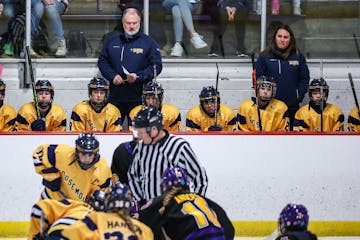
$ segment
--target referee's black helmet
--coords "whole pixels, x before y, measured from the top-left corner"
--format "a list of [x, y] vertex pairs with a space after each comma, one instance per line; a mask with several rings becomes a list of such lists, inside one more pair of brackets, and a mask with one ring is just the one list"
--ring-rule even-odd
[[159, 131], [163, 128], [163, 117], [160, 111], [155, 108], [149, 107], [145, 107], [137, 113], [133, 121], [133, 124], [134, 128], [145, 128], [149, 129], [153, 126], [156, 126]]

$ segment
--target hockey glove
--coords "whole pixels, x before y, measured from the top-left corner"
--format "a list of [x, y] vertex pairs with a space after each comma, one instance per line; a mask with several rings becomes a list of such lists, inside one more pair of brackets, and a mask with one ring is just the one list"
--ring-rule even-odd
[[222, 131], [222, 127], [218, 125], [212, 125], [214, 126], [210, 126], [208, 129], [208, 131]]
[[38, 119], [31, 123], [31, 127], [32, 131], [46, 131], [45, 121], [41, 119]]

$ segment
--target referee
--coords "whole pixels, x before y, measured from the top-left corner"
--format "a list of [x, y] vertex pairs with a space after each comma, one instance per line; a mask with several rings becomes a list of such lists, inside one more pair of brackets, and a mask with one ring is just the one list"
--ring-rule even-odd
[[128, 172], [129, 185], [135, 198], [141, 206], [147, 201], [155, 197], [160, 196], [162, 192], [161, 185], [161, 178], [164, 171], [170, 167], [180, 167], [186, 170], [191, 184], [195, 193], [205, 196], [208, 182], [207, 175], [205, 170], [198, 160], [189, 143], [184, 139], [168, 133], [167, 131], [163, 129], [162, 114], [154, 108], [145, 107], [136, 114], [133, 123], [133, 133], [135, 138], [138, 138], [139, 142], [134, 150], [133, 157], [133, 162]]

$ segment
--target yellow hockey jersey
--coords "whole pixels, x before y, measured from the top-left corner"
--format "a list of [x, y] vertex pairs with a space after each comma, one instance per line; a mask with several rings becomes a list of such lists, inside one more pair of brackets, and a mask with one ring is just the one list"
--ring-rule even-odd
[[[215, 125], [215, 119], [207, 115], [202, 109], [200, 105], [196, 105], [189, 110], [186, 117], [186, 131], [208, 131], [208, 127]], [[224, 104], [220, 103], [219, 108], [217, 115], [217, 125], [221, 126], [223, 131], [232, 131], [236, 130], [236, 125], [237, 121], [235, 112], [232, 108]]]
[[[52, 103], [50, 108], [48, 112], [45, 117], [46, 131], [66, 131], [66, 114], [63, 108], [59, 105], [55, 103]], [[20, 107], [17, 117], [16, 127], [18, 131], [32, 131], [31, 126], [32, 122], [38, 119], [36, 110], [33, 102], [29, 102]]]
[[17, 113], [14, 107], [11, 106], [7, 104], [3, 104], [0, 108], [0, 132], [3, 131], [9, 131], [7, 132], [13, 131], [15, 130], [15, 126]]
[[153, 240], [154, 238], [153, 234], [150, 228], [136, 219], [131, 219], [135, 229], [134, 233], [132, 233], [123, 219], [116, 213], [92, 212], [86, 216], [83, 220], [77, 222], [71, 226], [67, 228], [62, 231], [62, 235], [64, 239], [75, 240], [113, 239], [128, 239], [149, 240]]
[[[294, 122], [294, 131], [321, 131], [321, 116], [320, 111], [316, 111], [313, 107], [310, 107], [308, 103], [302, 107], [296, 112]], [[342, 110], [337, 106], [333, 104], [327, 103], [326, 104], [323, 110], [323, 131], [327, 132], [336, 131], [344, 131], [344, 116]]]
[[[279, 100], [275, 99], [271, 99], [269, 103], [259, 108], [260, 110], [260, 116], [262, 131], [289, 131], [289, 121], [286, 104]], [[245, 131], [260, 131], [260, 124], [258, 110], [255, 97], [244, 102], [239, 106], [237, 115], [238, 123], [238, 130]]]
[[[95, 190], [107, 188], [109, 185], [112, 174], [109, 166], [106, 160], [100, 156], [100, 160], [88, 169], [84, 170], [80, 167], [75, 157], [75, 148], [64, 144], [55, 145], [45, 144], [37, 147], [33, 154], [33, 158], [35, 171], [43, 177], [43, 181], [44, 189], [41, 195], [41, 199], [55, 199], [60, 200], [65, 197], [74, 200], [85, 201], [88, 197], [92, 195]], [[54, 185], [58, 186], [60, 183], [60, 191], [53, 188]]]
[[[351, 131], [360, 132], [360, 118], [359, 114], [358, 109], [357, 107], [354, 107], [350, 112], [348, 117], [348, 121], [347, 125], [348, 131]], [[360, 105], [359, 106], [360, 108]]]
[[[162, 104], [161, 111], [163, 118], [164, 129], [168, 131], [181, 131], [182, 128], [181, 117], [179, 109], [173, 105], [169, 104]], [[145, 106], [141, 105], [138, 105], [131, 110], [129, 114], [130, 120], [130, 124], [134, 118], [139, 111]]]
[[90, 104], [89, 100], [85, 100], [75, 105], [72, 111], [71, 117], [70, 128], [71, 131], [98, 131], [105, 132], [118, 131], [123, 130], [121, 126], [122, 122], [120, 111], [113, 104], [109, 103], [104, 107], [102, 108], [100, 112], [95, 111], [94, 109]]
[[48, 235], [52, 232], [56, 231], [60, 231], [64, 229], [78, 220], [83, 219], [86, 215], [95, 210], [88, 204], [80, 201], [76, 201], [69, 199], [56, 200], [50, 199], [45, 199], [39, 201], [32, 207], [30, 221], [30, 226], [28, 234], [28, 240], [33, 240], [41, 235]]

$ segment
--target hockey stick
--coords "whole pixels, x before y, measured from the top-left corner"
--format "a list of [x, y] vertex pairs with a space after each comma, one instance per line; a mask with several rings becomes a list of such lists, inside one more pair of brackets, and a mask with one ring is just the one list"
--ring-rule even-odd
[[38, 99], [35, 87], [35, 82], [33, 70], [32, 63], [29, 46], [26, 46], [25, 50], [26, 50], [27, 63], [28, 63], [30, 73], [31, 83], [33, 92], [33, 96], [35, 107], [34, 105], [37, 114], [37, 118], [40, 119], [41, 119], [41, 116], [40, 111], [38, 105]]
[[320, 111], [320, 131], [323, 132], [323, 115], [324, 105], [323, 96], [324, 92], [323, 90], [323, 86], [320, 86], [320, 97], [321, 95], [320, 109], [321, 113]]
[[224, 57], [225, 59], [225, 55], [223, 41], [223, 35], [219, 35], [218, 38], [219, 36], [220, 47], [220, 51], [223, 59]]
[[255, 53], [253, 52], [249, 55], [251, 56], [252, 66], [252, 82], [255, 93], [256, 102], [257, 108], [257, 112], [259, 123], [259, 130], [262, 131], [262, 126], [261, 115], [258, 101], [257, 90], [257, 81], [256, 76], [255, 59]]
[[218, 63], [216, 63], [217, 73], [216, 78], [215, 93], [215, 108], [214, 121], [214, 125], [217, 126], [217, 120], [218, 104], [218, 88], [219, 76], [219, 72]]
[[[157, 75], [156, 64], [154, 64], [153, 69], [154, 74], [153, 72], [154, 75], [153, 80], [154, 83], [157, 83]], [[155, 90], [155, 98], [158, 99], [158, 95], [156, 87], [155, 86], [154, 92]]]
[[252, 64], [252, 87], [254, 88], [255, 92], [256, 95], [256, 75], [255, 60], [255, 54], [253, 51], [250, 55]]
[[[321, 112], [320, 113], [320, 131], [323, 132], [323, 112], [324, 108], [323, 99], [323, 88], [321, 85], [320, 90], [320, 94], [321, 98], [320, 107]], [[320, 62], [320, 76], [322, 80], [323, 78], [323, 59], [321, 59]]]
[[107, 127], [108, 123], [108, 120], [105, 120], [104, 127], [103, 128], [103, 132], [106, 132]]
[[359, 43], [358, 43], [356, 34], [354, 32], [353, 36], [355, 43], [355, 45], [357, 52], [358, 57], [360, 58], [360, 50]]
[[46, 235], [47, 235], [44, 227], [45, 225], [45, 217], [43, 211], [41, 211], [40, 218], [40, 239], [46, 239]]
[[348, 73], [348, 76], [352, 90], [355, 102], [358, 112], [359, 118], [360, 116], [360, 110], [358, 101], [354, 85], [352, 77], [352, 74], [350, 73]]

